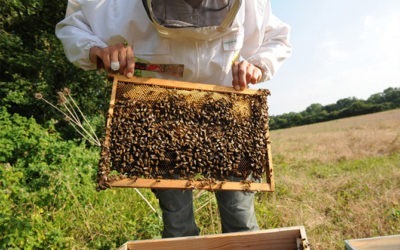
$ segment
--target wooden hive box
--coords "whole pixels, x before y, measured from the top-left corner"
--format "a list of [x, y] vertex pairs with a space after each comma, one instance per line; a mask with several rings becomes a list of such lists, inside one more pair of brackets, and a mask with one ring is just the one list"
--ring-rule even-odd
[[345, 249], [348, 250], [399, 250], [400, 248], [400, 235], [394, 235], [390, 236], [385, 236], [368, 238], [358, 239], [345, 240]]
[[148, 78], [127, 78], [119, 75], [114, 78], [107, 121], [106, 136], [102, 146], [98, 175], [99, 189], [111, 187], [156, 188], [223, 190], [274, 191], [273, 172], [270, 147], [268, 124], [267, 90], [247, 89], [243, 91], [235, 91], [232, 87]]
[[264, 230], [253, 232], [231, 233], [211, 235], [173, 238], [149, 240], [128, 241], [118, 249], [121, 250], [151, 250], [155, 249], [160, 250], [185, 250], [189, 249], [204, 250], [244, 250], [242, 249], [251, 250], [308, 250], [310, 249], [305, 230], [303, 226], [296, 227], [292, 227]]

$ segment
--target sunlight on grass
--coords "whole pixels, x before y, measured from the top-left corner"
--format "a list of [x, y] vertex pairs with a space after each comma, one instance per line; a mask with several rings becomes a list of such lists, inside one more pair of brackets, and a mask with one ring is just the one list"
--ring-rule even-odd
[[264, 228], [304, 225], [313, 248], [318, 249], [344, 249], [344, 239], [359, 238], [396, 234], [400, 234], [400, 220], [398, 214], [400, 195], [400, 143], [398, 139], [400, 132], [400, 110], [395, 110], [374, 114], [272, 132], [276, 192], [272, 194], [257, 194], [260, 198], [257, 207], [260, 221]]

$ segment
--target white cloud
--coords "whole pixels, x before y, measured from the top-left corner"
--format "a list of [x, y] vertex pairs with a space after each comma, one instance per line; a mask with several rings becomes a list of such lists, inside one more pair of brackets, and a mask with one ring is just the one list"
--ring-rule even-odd
[[389, 65], [394, 63], [400, 65], [400, 16], [393, 14], [389, 14], [385, 16], [365, 16], [363, 19], [363, 32], [361, 38], [362, 42], [367, 45], [363, 46], [365, 53], [369, 53], [372, 58], [370, 59], [376, 59], [375, 64], [380, 63], [378, 64]]
[[326, 35], [323, 41], [318, 44], [316, 48], [315, 53], [317, 56], [317, 61], [318, 61], [323, 64], [322, 65], [339, 63], [349, 59], [350, 54], [349, 53], [346, 49], [343, 42], [338, 40], [338, 39], [333, 38], [331, 34], [326, 34]]

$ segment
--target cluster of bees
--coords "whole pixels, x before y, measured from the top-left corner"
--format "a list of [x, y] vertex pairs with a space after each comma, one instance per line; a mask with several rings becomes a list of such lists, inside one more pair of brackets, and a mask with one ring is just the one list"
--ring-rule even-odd
[[[114, 104], [110, 127], [107, 131], [108, 143], [103, 144], [98, 176], [100, 186], [110, 180], [110, 171], [117, 172], [121, 176], [133, 178], [178, 179], [190, 179], [209, 178], [223, 180], [227, 177], [243, 177], [243, 181], [250, 176], [260, 179], [267, 169], [268, 160], [267, 150], [268, 134], [267, 91], [262, 91], [256, 95], [242, 95], [231, 93], [224, 93], [221, 98], [214, 98], [212, 93], [205, 95], [200, 101], [194, 102], [190, 95], [180, 94], [173, 89], [169, 89], [169, 94], [162, 98], [149, 100], [145, 98], [119, 98]], [[247, 115], [243, 112], [239, 112], [237, 103], [242, 103], [249, 111]]]

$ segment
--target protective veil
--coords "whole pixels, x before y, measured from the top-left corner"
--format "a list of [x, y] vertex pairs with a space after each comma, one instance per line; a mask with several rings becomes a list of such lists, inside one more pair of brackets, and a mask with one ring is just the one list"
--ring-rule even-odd
[[238, 29], [238, 27], [231, 26], [241, 6], [241, 0], [222, 0], [218, 1], [212, 0], [143, 0], [146, 11], [153, 24], [161, 36], [165, 37], [178, 39], [180, 38], [202, 40], [210, 41], [223, 36]]

